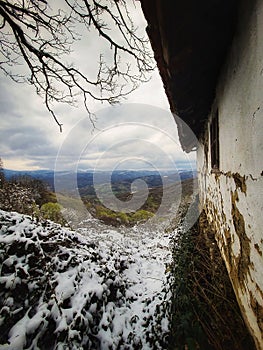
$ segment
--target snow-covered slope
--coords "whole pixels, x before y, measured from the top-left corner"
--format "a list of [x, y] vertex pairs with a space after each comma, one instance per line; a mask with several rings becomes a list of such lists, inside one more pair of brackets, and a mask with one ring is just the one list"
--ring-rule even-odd
[[165, 273], [166, 265], [170, 261], [169, 244], [169, 237], [164, 237], [158, 232], [142, 232], [137, 228], [122, 231], [110, 230], [93, 224], [77, 233], [69, 231], [51, 222], [38, 223], [28, 216], [0, 211], [0, 261], [1, 267], [0, 288], [0, 349], [18, 350], [23, 349], [144, 349], [166, 349], [169, 336], [169, 275]]

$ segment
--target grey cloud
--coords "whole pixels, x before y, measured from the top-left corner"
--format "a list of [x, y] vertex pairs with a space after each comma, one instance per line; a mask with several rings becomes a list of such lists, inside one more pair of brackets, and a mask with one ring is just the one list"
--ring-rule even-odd
[[[82, 119], [86, 114], [81, 103], [79, 108], [72, 108], [66, 105], [59, 105], [56, 110], [59, 120], [64, 124], [63, 133], [59, 134], [57, 126], [46, 109], [41, 98], [35, 95], [34, 88], [25, 84], [15, 84], [5, 77], [0, 77], [1, 94], [0, 99], [0, 156], [14, 160], [14, 167], [16, 159], [24, 159], [31, 167], [50, 168], [55, 166], [66, 168], [73, 168], [77, 164], [81, 167], [94, 167], [98, 159], [102, 157], [102, 167], [111, 169], [114, 164], [121, 164], [125, 157], [130, 157], [126, 161], [127, 167], [140, 167], [143, 161], [134, 161], [133, 157], [144, 158], [154, 162], [159, 162], [160, 166], [167, 166], [166, 158], [159, 156], [158, 148], [176, 158], [184, 157], [176, 145], [176, 125], [168, 109], [168, 105], [160, 77], [156, 70], [151, 81], [143, 85], [128, 97], [127, 102], [120, 106], [108, 107], [91, 101], [91, 109], [97, 116], [96, 126], [98, 130], [93, 132], [91, 123], [88, 118]], [[98, 55], [101, 50], [96, 37], [89, 35], [81, 41], [76, 43], [75, 50], [67, 59], [82, 67], [85, 72], [92, 78], [92, 74], [96, 74]], [[145, 139], [151, 142], [150, 146], [143, 146]], [[141, 16], [142, 23], [141, 28], [145, 25], [144, 21]], [[57, 160], [57, 153], [60, 148], [59, 158]], [[171, 140], [166, 134], [171, 135]], [[137, 16], [137, 10], [133, 13]], [[108, 54], [107, 48], [104, 54]], [[74, 127], [77, 121], [81, 121]], [[155, 106], [165, 107], [163, 109]]]

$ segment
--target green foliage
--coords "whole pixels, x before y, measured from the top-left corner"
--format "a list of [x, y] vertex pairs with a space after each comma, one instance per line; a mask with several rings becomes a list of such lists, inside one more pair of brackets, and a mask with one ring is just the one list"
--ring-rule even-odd
[[105, 207], [100, 205], [96, 205], [96, 207], [95, 216], [99, 219], [108, 224], [116, 226], [120, 225], [124, 225], [128, 223], [128, 217], [126, 213], [118, 212], [119, 213], [112, 211], [111, 210]]
[[[146, 221], [153, 216], [154, 216], [154, 214], [148, 211], [144, 210], [139, 210], [134, 213], [115, 212], [101, 205], [96, 205], [96, 211], [92, 214], [96, 217], [106, 223], [106, 224], [110, 224], [116, 226], [122, 225], [126, 225], [131, 226], [141, 222], [145, 222]], [[91, 210], [89, 205], [89, 207], [89, 208], [92, 213], [92, 207]]]
[[129, 222], [129, 218], [127, 214], [122, 212], [120, 212], [117, 214], [117, 218], [119, 218], [120, 222], [123, 224], [128, 224]]
[[174, 336], [174, 341], [176, 345], [175, 350], [183, 350], [186, 348], [190, 350], [201, 349], [212, 349], [207, 342], [206, 337], [197, 316], [202, 307], [194, 292], [195, 288], [192, 273], [195, 264], [195, 260], [199, 257], [193, 255], [194, 249], [194, 240], [192, 236], [192, 232], [178, 234], [175, 239], [175, 243], [173, 253], [174, 266], [173, 270], [174, 282], [172, 309], [172, 328]]
[[[115, 226], [123, 225], [130, 226], [137, 225], [135, 224], [145, 222], [154, 216], [160, 205], [162, 198], [162, 189], [158, 188], [150, 190], [149, 194], [147, 199], [140, 209], [133, 213], [116, 212], [104, 207], [96, 195], [91, 193], [87, 194], [80, 193], [83, 201], [88, 211], [95, 217], [107, 224]], [[114, 195], [120, 200], [126, 202], [131, 199], [131, 193], [126, 191], [127, 189], [124, 184], [118, 184], [114, 184], [113, 189]], [[101, 190], [103, 189], [103, 185], [101, 185]]]
[[40, 209], [40, 215], [45, 219], [47, 219], [63, 225], [67, 224], [61, 212], [62, 206], [57, 203], [48, 202], [48, 203], [43, 204]]
[[171, 328], [173, 336], [173, 342], [176, 346], [171, 346], [171, 350], [211, 350], [240, 350], [255, 349], [252, 341], [241, 315], [226, 268], [214, 238], [213, 231], [209, 226], [203, 213], [200, 217], [199, 222], [186, 232], [180, 229], [174, 241], [173, 258], [173, 266], [172, 270], [174, 281], [174, 286], [172, 292], [172, 317]]
[[130, 221], [134, 223], [137, 223], [146, 221], [152, 217], [154, 216], [154, 214], [148, 211], [144, 210], [139, 210], [130, 215]]

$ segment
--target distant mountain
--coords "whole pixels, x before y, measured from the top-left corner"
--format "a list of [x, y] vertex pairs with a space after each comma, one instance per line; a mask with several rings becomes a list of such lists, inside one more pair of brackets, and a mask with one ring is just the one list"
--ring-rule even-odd
[[7, 179], [9, 179], [13, 176], [28, 175], [37, 178], [44, 177], [48, 177], [53, 176], [54, 172], [55, 171], [49, 170], [31, 170], [33, 171], [27, 170], [16, 170], [4, 169], [4, 172]]
[[53, 189], [54, 187], [54, 171], [50, 170], [46, 170], [24, 171], [19, 171], [7, 169], [4, 169], [4, 172], [6, 179], [10, 180], [13, 177], [17, 177], [27, 175], [25, 176], [30, 176], [34, 178], [38, 179], [46, 183]]
[[[172, 170], [157, 172], [159, 171], [137, 170], [118, 170], [113, 172], [103, 171], [96, 172], [96, 184], [105, 184], [110, 177], [113, 185], [122, 183], [129, 186], [135, 179], [143, 179], [149, 187], [155, 187], [162, 186], [164, 178], [166, 183], [178, 182], [178, 181], [196, 177], [196, 170], [180, 169], [179, 171]], [[56, 181], [59, 181], [61, 187], [67, 189], [67, 184], [72, 178], [72, 172], [66, 171], [55, 172], [51, 170], [20, 171], [19, 171], [6, 169], [4, 171], [5, 175], [8, 180], [14, 177], [26, 175], [41, 180], [49, 185], [52, 190], [54, 190], [54, 176], [56, 176]], [[77, 184], [80, 189], [92, 186], [93, 188], [93, 180], [94, 172], [91, 170], [77, 172]]]

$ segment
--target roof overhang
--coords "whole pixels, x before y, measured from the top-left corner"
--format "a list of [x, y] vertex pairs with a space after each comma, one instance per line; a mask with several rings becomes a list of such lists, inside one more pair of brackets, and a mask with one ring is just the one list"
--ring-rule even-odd
[[148, 23], [147, 32], [149, 36], [171, 109], [177, 122], [180, 141], [184, 150], [188, 152], [197, 147], [195, 139], [189, 135], [189, 127], [199, 139], [204, 131], [206, 121], [214, 98], [218, 77], [234, 32], [236, 17], [237, 0], [182, 0], [141, 0], [143, 12]]

